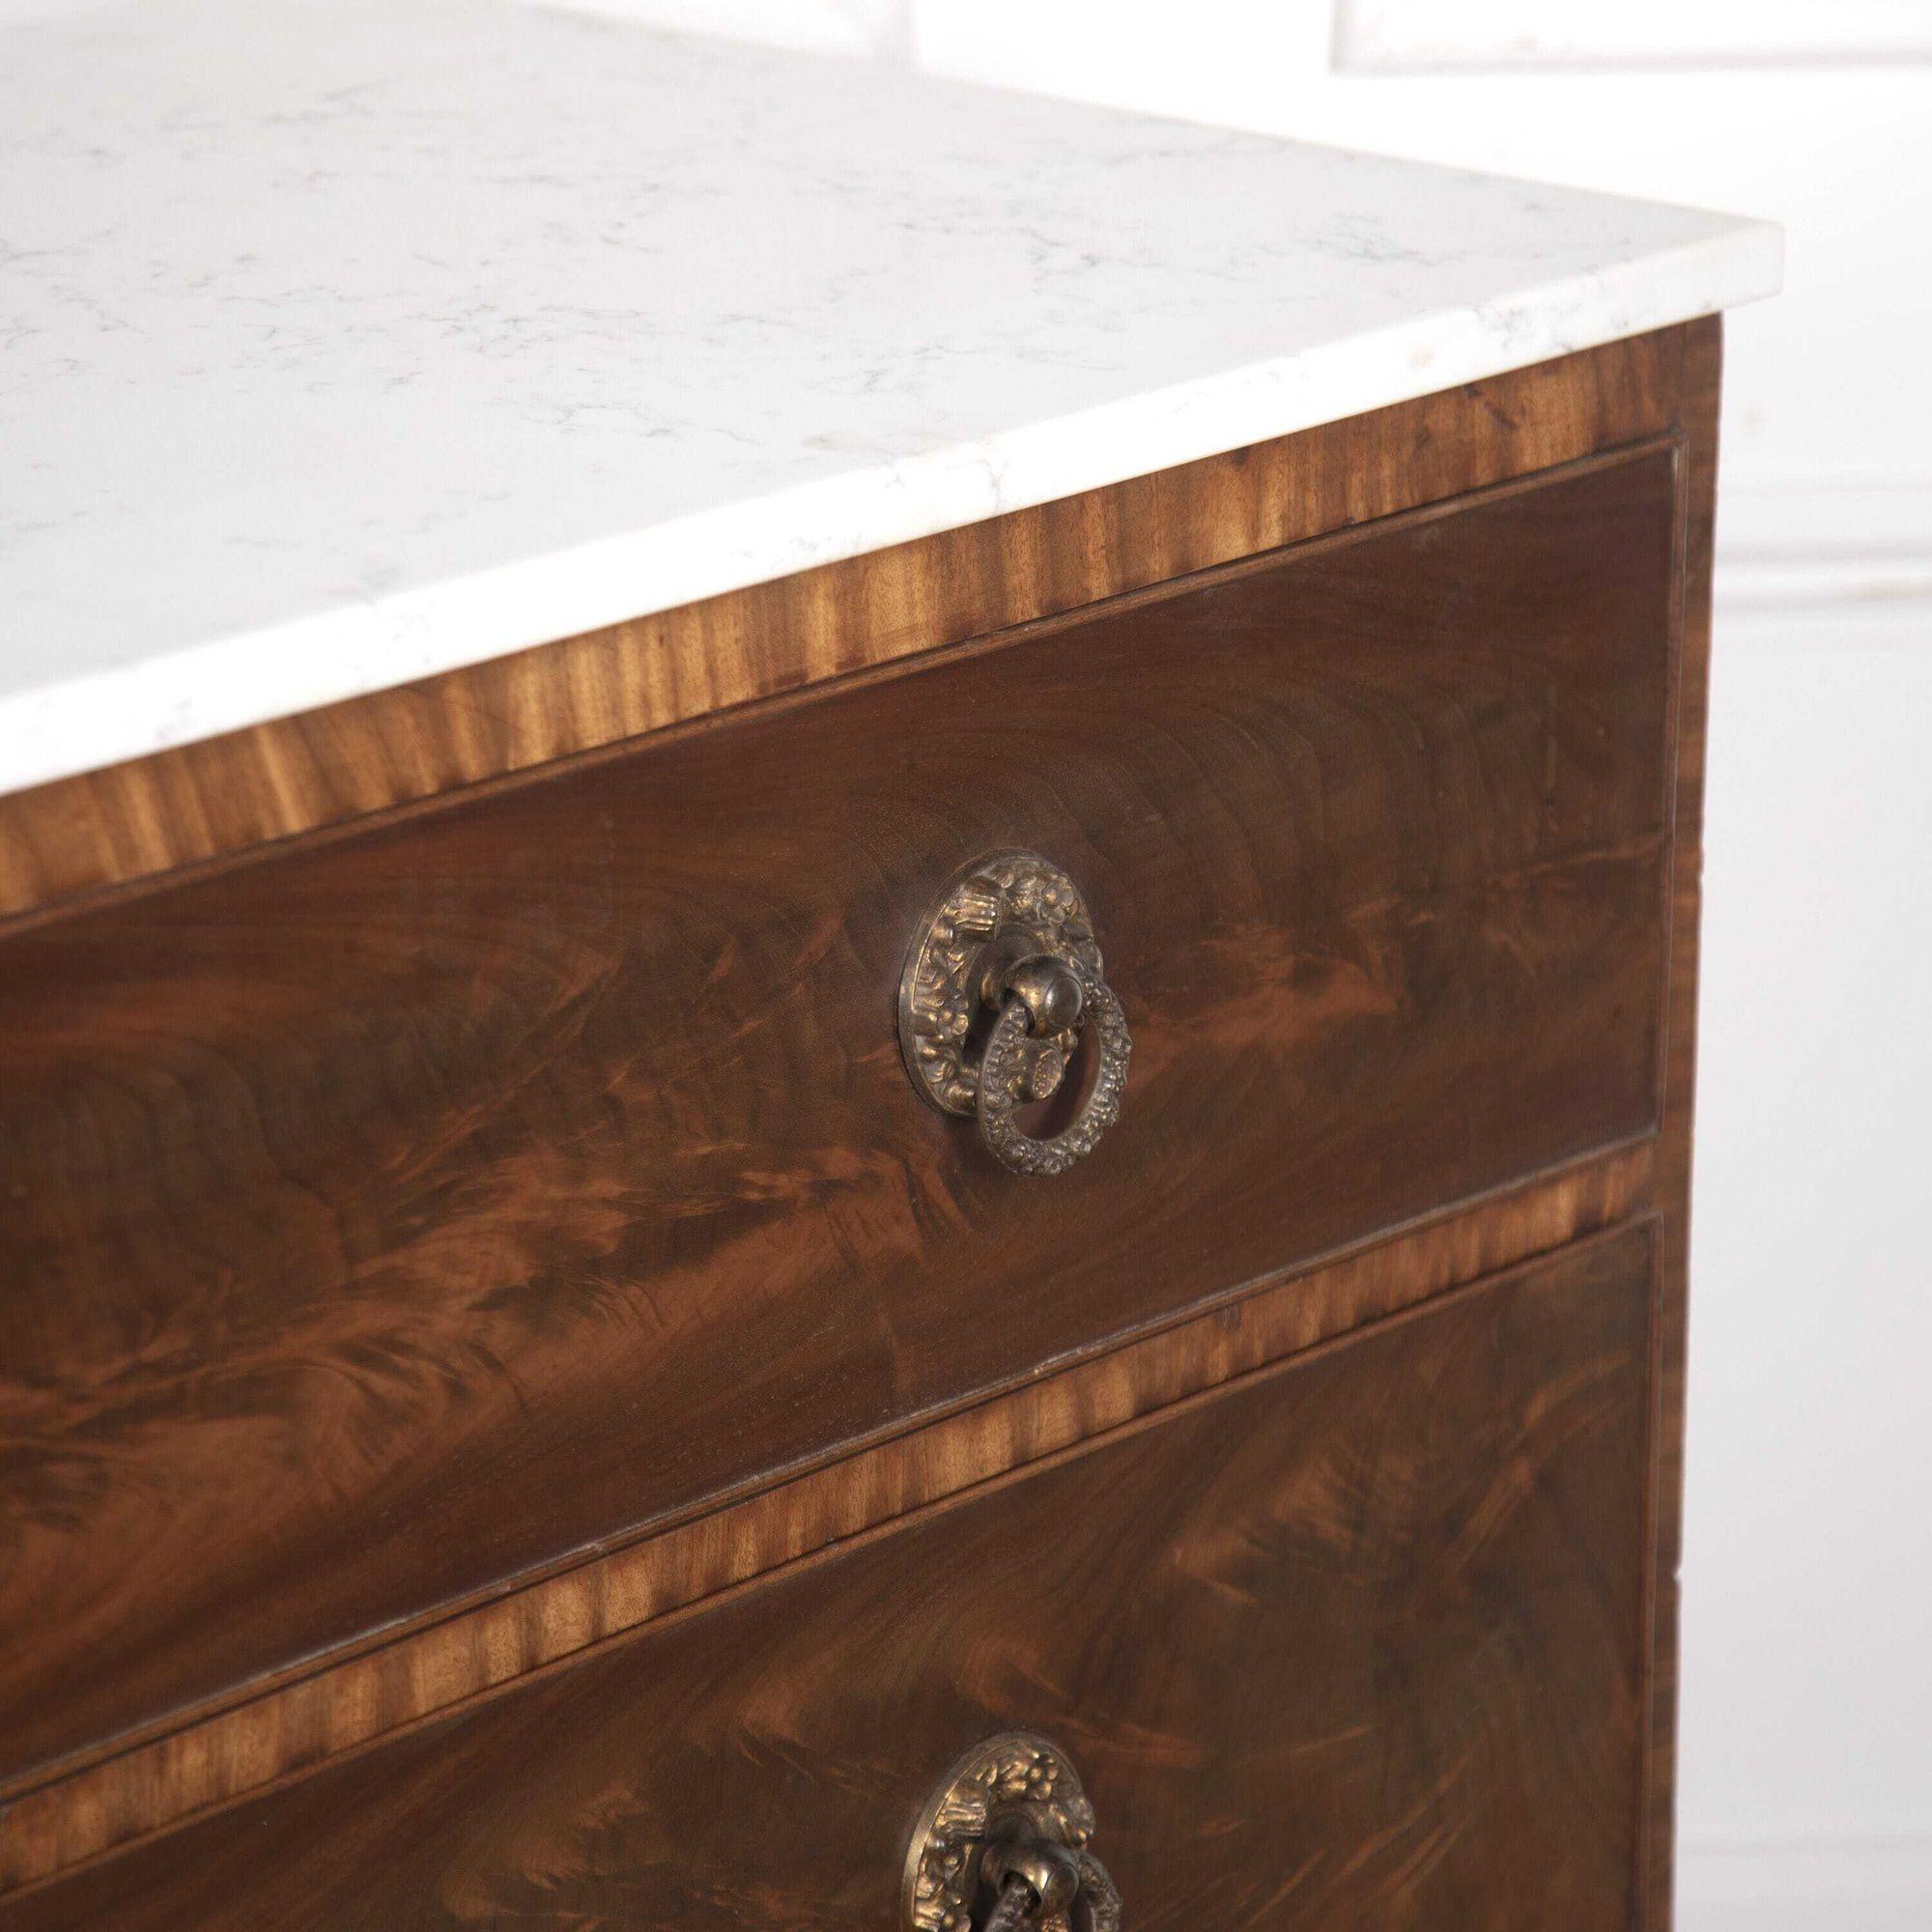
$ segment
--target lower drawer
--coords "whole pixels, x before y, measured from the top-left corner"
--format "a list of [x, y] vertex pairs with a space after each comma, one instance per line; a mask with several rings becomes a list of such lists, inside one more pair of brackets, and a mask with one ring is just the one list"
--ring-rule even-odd
[[1129, 1930], [1367, 1926], [1611, 1932], [1632, 1922], [1639, 1800], [1651, 1237], [1640, 1224], [1483, 1284], [778, 1577], [605, 1647], [575, 1665], [0, 1909], [0, 1932], [57, 1927], [225, 1928], [896, 1927], [908, 1835], [936, 1781], [976, 1740], [1014, 1727], [1047, 1734], [1079, 1769], [1098, 1818], [1093, 1847], [1120, 1885]]

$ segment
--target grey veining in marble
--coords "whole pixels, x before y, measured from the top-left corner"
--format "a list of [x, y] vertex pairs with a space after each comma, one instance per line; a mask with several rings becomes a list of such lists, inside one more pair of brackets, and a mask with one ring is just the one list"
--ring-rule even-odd
[[0, 29], [0, 790], [16, 787], [440, 670], [1712, 311], [1776, 285], [1779, 241], [1770, 226], [943, 84], [866, 66], [679, 37], [490, 0], [149, 0]]

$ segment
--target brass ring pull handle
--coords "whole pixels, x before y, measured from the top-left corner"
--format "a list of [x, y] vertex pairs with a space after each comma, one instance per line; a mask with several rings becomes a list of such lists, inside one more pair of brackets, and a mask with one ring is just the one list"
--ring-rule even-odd
[[[899, 1028], [902, 1052], [915, 1084], [933, 1104], [953, 1115], [977, 1115], [983, 1144], [1006, 1168], [1020, 1174], [1056, 1175], [1089, 1152], [1118, 1115], [1132, 1047], [1124, 1013], [1106, 981], [1087, 909], [1070, 878], [1037, 855], [1009, 851], [980, 860], [956, 876], [919, 930], [899, 985]], [[1014, 1120], [1020, 1106], [1051, 1097], [1061, 1086], [1084, 1026], [1099, 1055], [1092, 1086], [1074, 1121], [1050, 1138], [1029, 1135]]]
[[1086, 1848], [1071, 1850], [1049, 1843], [1024, 1843], [1013, 1847], [994, 1846], [983, 1861], [997, 1882], [994, 1907], [986, 1921], [985, 1932], [1013, 1932], [1013, 1928], [1037, 1927], [1043, 1932], [1120, 1932], [1122, 1910], [1120, 1893], [1098, 1860]]
[[1089, 1846], [1095, 1820], [1077, 1775], [1064, 1753], [1044, 1738], [1015, 1731], [987, 1739], [959, 1761], [929, 1801], [909, 1846], [903, 1894], [905, 1932], [1121, 1932], [1122, 1907], [1119, 1891]]
[[1088, 1152], [1118, 1115], [1131, 1048], [1124, 1013], [1106, 982], [1073, 968], [1057, 967], [1079, 991], [1081, 1008], [1098, 1045], [1100, 1060], [1094, 1082], [1076, 1119], [1058, 1134], [1042, 1139], [1028, 1135], [1013, 1122], [1014, 1109], [1026, 1099], [1039, 1097], [1028, 1047], [1041, 1033], [1025, 998], [1014, 992], [1004, 1003], [981, 1056], [977, 1109], [981, 1140], [998, 1160], [1015, 1173], [1056, 1175]]

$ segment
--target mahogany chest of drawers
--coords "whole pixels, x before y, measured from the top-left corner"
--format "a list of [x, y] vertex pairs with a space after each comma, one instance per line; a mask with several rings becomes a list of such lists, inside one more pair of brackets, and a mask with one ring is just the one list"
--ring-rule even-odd
[[115, 3], [1, 28], [0, 361], [0, 1932], [1667, 1932], [1693, 1010], [1720, 322], [1776, 275], [1766, 226], [1013, 97], [483, 0]]
[[[84, 779], [8, 801], [54, 889], [0, 935], [8, 1562], [0, 1578], [3, 1927], [942, 1924], [987, 1906], [950, 1895], [921, 1810], [975, 1746], [992, 1811], [1088, 1844], [1136, 1925], [1625, 1927], [1667, 1868], [1672, 1604], [1716, 323], [1656, 333], [867, 558], [332, 713], [336, 751], [382, 766], [408, 733], [422, 795], [369, 811], [326, 801], [272, 840], [213, 822], [190, 864], [127, 859], [102, 829], [139, 798]], [[705, 631], [748, 701], [621, 733], [624, 660]], [[242, 796], [315, 725], [298, 723], [151, 761], [145, 781]], [[501, 720], [497, 777], [456, 769], [470, 706]], [[616, 741], [533, 761], [502, 751], [550, 727]], [[1068, 1913], [1102, 1925], [1093, 1879]]]

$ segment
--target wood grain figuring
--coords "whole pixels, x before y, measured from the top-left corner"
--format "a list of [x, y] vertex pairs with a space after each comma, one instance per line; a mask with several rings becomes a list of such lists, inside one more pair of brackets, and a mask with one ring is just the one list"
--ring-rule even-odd
[[1037, 617], [1653, 435], [1669, 425], [1683, 331], [1671, 330], [1623, 343], [541, 648], [0, 799], [0, 918], [366, 814]]
[[[307, 1657], [569, 1560], [742, 1484], [879, 1435], [1384, 1228], [1650, 1129], [1658, 1111], [1675, 457], [1664, 447], [1591, 464], [1130, 599], [800, 704], [775, 706], [306, 849], [14, 934], [0, 957], [0, 1166], [18, 1193], [0, 1233], [8, 1543], [0, 1572], [0, 1772], [17, 1778]], [[1137, 1044], [1126, 1110], [1096, 1155], [1050, 1183], [1018, 1181], [911, 1092], [891, 1020], [903, 950], [936, 891], [967, 859], [1011, 845], [1043, 849], [1086, 890]]]
[[1054, 1737], [1077, 1762], [1100, 1819], [1096, 1840], [1136, 1928], [1424, 1926], [1437, 1932], [1625, 1932], [1635, 1908], [1652, 1245], [1641, 1225], [1144, 1423], [691, 1616], [607, 1645], [584, 1661], [0, 1909], [3, 1932], [86, 1925], [109, 1932], [453, 1932], [458, 1928], [894, 1926], [902, 1852], [920, 1802], [962, 1747], [996, 1730], [1028, 1726]]
[[1653, 1149], [1645, 1142], [1409, 1232], [1306, 1274], [1278, 1281], [1225, 1306], [831, 1465], [296, 1680], [30, 1792], [0, 1808], [0, 1890], [36, 1882], [412, 1723], [733, 1585], [1220, 1383], [1624, 1219], [1649, 1200]]

